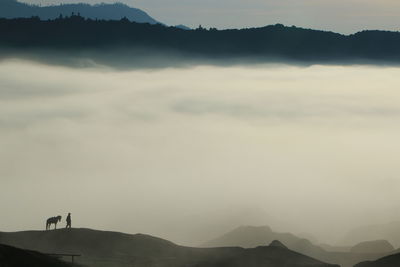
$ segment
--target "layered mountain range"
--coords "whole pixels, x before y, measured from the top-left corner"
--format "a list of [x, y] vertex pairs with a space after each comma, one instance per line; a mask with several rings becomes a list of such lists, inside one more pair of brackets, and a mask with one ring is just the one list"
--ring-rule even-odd
[[301, 253], [325, 262], [339, 264], [343, 267], [350, 267], [362, 261], [375, 260], [394, 253], [395, 249], [388, 241], [382, 240], [374, 240], [366, 242], [362, 242], [353, 246], [345, 247], [324, 246], [324, 248], [318, 244], [315, 244], [308, 240], [289, 233], [281, 233], [273, 231], [269, 226], [241, 226], [218, 237], [201, 245], [205, 247], [218, 247], [237, 246], [247, 248], [252, 248], [270, 243], [278, 240], [290, 249], [299, 253]]
[[[213, 248], [195, 248], [180, 246], [166, 240], [142, 234], [132, 235], [114, 232], [100, 231], [85, 229], [63, 229], [47, 231], [30, 231], [10, 233], [0, 233], [0, 243], [26, 250], [36, 250], [42, 253], [61, 254], [82, 254], [78, 263], [88, 266], [105, 267], [149, 266], [168, 267], [192, 266], [203, 267], [243, 266], [250, 267], [263, 267], [267, 266], [274, 267], [338, 267], [338, 265], [328, 264], [293, 251], [282, 245], [277, 246], [277, 241], [272, 244], [249, 249], [235, 247]], [[0, 256], [0, 266], [2, 261]]]
[[[339, 267], [354, 267], [371, 267], [400, 266], [400, 265], [386, 265], [393, 262], [400, 263], [397, 256], [393, 256], [399, 251], [390, 251], [392, 247], [387, 241], [380, 240], [357, 244], [345, 252], [337, 252], [327, 251], [309, 241], [288, 233], [278, 233], [267, 227], [252, 227], [248, 226], [238, 228], [205, 244], [212, 247], [201, 247], [197, 248], [181, 246], [160, 238], [142, 234], [133, 235], [116, 232], [102, 231], [87, 229], [65, 229], [45, 231], [0, 232], [0, 243], [7, 246], [0, 246], [0, 267], [2, 262], [11, 262], [15, 260], [13, 255], [21, 254], [20, 259], [33, 257], [39, 261], [47, 262], [52, 260], [46, 258], [44, 254], [77, 254], [82, 255], [77, 262], [86, 266], [107, 267], [147, 266], [176, 267], [182, 266], [213, 267], [235, 266], [240, 267]], [[385, 265], [379, 265], [382, 261]]]

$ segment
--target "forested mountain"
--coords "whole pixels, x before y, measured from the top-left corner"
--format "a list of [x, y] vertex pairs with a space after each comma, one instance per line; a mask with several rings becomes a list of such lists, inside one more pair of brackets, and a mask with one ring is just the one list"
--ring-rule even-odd
[[365, 31], [350, 35], [343, 35], [335, 33], [292, 27], [286, 27], [280, 24], [257, 28], [224, 30], [208, 29], [185, 30], [174, 27], [168, 27], [158, 24], [153, 25], [131, 22], [127, 19], [111, 21], [86, 19], [81, 16], [74, 16], [47, 21], [43, 21], [38, 18], [6, 19], [0, 19], [0, 52], [5, 56], [31, 52], [31, 54], [57, 52], [83, 55], [94, 59], [109, 55], [102, 61], [113, 61], [124, 60], [129, 63], [136, 57], [155, 57], [156, 62], [163, 55], [175, 60], [178, 54], [181, 59], [199, 60], [203, 59], [220, 60], [238, 60], [243, 59], [263, 62], [280, 61], [293, 61], [310, 63], [372, 63], [376, 64], [387, 63], [395, 64], [400, 63], [400, 32], [372, 31]]

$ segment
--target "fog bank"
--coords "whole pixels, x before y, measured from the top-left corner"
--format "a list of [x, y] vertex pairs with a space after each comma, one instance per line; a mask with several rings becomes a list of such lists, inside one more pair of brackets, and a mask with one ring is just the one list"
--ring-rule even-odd
[[359, 225], [400, 220], [400, 203], [397, 153], [399, 149], [400, 117], [399, 68], [341, 66], [319, 66], [305, 67], [261, 65], [257, 66], [169, 68], [156, 70], [115, 70], [104, 67], [77, 69], [50, 66], [24, 61], [1, 61], [0, 66], [0, 208], [1, 212], [0, 231], [43, 229], [46, 217], [72, 212], [74, 226], [122, 231], [131, 233], [142, 232], [166, 238], [181, 244], [197, 245], [242, 224], [269, 225], [275, 230], [312, 234], [323, 242], [335, 242], [350, 228]]

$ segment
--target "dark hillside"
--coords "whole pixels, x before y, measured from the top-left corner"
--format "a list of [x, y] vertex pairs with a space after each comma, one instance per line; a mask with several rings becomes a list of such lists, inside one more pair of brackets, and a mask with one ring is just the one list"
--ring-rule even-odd
[[394, 255], [386, 256], [386, 257], [373, 261], [363, 262], [355, 265], [354, 267], [399, 267], [400, 265], [400, 254], [396, 254]]
[[72, 267], [69, 263], [64, 262], [52, 257], [42, 254], [38, 252], [28, 250], [24, 250], [9, 246], [0, 244], [0, 267], [20, 267], [24, 266], [35, 267]]
[[240, 253], [236, 254], [231, 257], [203, 263], [196, 266], [203, 267], [257, 267], [261, 266], [268, 267], [302, 267], [306, 266], [323, 267], [339, 267], [339, 265], [335, 265], [324, 263], [303, 255], [287, 249], [277, 246], [267, 246], [263, 247], [258, 247], [253, 249], [249, 249], [245, 250]]

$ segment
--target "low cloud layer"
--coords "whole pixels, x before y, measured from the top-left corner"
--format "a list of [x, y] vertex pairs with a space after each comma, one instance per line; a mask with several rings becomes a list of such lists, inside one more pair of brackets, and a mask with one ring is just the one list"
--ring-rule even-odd
[[313, 234], [323, 242], [334, 242], [349, 229], [357, 225], [399, 220], [398, 170], [397, 153], [400, 148], [398, 140], [400, 129], [397, 122], [400, 118], [398, 68], [320, 66], [306, 67], [280, 66], [216, 67], [204, 66], [176, 69], [118, 71], [101, 67], [81, 69], [49, 66], [23, 61], [2, 61], [0, 65], [0, 174], [0, 207], [2, 211], [1, 230], [42, 229], [45, 217], [72, 212], [74, 226], [149, 233], [184, 244], [196, 245], [242, 224], [269, 225], [278, 230]]

